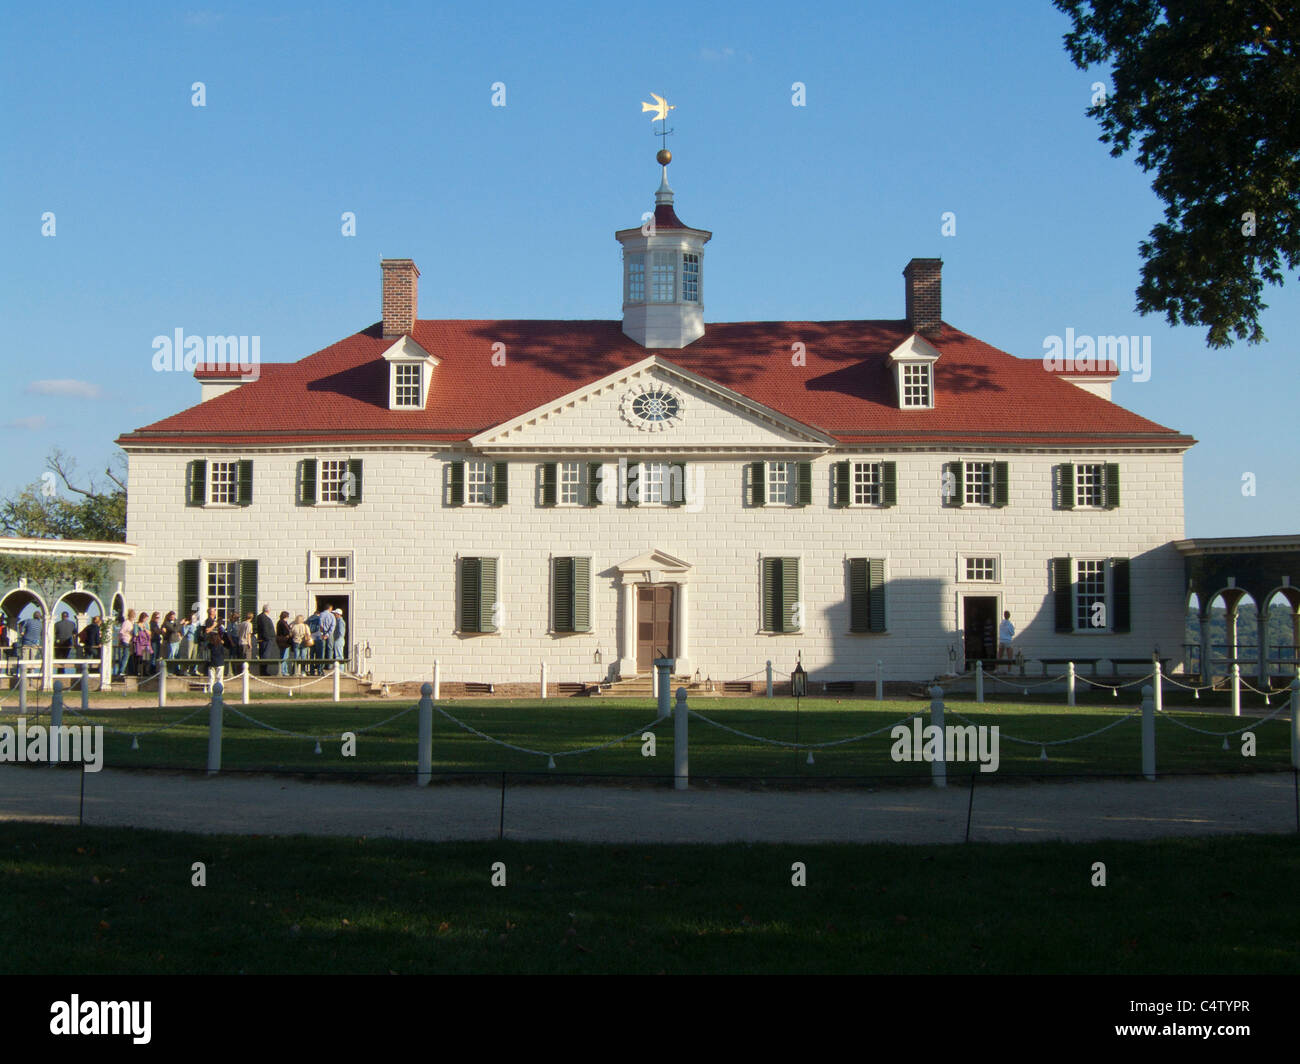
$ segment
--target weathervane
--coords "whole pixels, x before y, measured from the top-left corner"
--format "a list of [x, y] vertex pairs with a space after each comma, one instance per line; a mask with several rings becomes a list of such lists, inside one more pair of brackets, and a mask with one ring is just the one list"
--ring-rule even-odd
[[657, 161], [662, 165], [667, 166], [673, 156], [666, 146], [666, 137], [673, 134], [674, 130], [667, 128], [666, 120], [668, 111], [674, 109], [677, 105], [671, 105], [661, 96], [651, 93], [654, 103], [641, 102], [642, 113], [651, 112], [652, 116], [651, 120], [652, 124], [656, 121], [661, 122], [661, 129], [656, 132], [652, 130], [652, 135], [661, 137], [662, 143], [661, 149], [657, 155]]

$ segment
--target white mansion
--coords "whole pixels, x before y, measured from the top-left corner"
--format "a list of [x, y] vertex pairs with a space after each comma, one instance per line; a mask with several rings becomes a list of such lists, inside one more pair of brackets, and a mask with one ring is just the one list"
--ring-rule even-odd
[[712, 235], [678, 220], [664, 170], [652, 222], [615, 233], [624, 248], [622, 321], [418, 319], [416, 265], [405, 258], [382, 262], [382, 321], [294, 363], [266, 365], [248, 382], [235, 369], [200, 365], [201, 403], [119, 438], [130, 460], [128, 606], [184, 609], [197, 600], [225, 612], [343, 606], [352, 647], [369, 648], [362, 667], [378, 680], [425, 680], [438, 658], [443, 682], [534, 683], [544, 662], [554, 683], [646, 674], [655, 656], [675, 658], [675, 673], [725, 680], [794, 667], [797, 653], [814, 681], [870, 679], [880, 659], [888, 679], [927, 678], [988, 652], [984, 634], [1009, 609], [1026, 659], [1134, 659], [1176, 655], [1184, 637], [1184, 561], [1171, 543], [1183, 537], [1182, 453], [1195, 441], [1109, 402], [1115, 370], [1063, 375], [990, 346], [941, 321], [940, 260], [915, 258], [905, 266], [905, 317], [888, 320], [704, 323], [705, 246]]

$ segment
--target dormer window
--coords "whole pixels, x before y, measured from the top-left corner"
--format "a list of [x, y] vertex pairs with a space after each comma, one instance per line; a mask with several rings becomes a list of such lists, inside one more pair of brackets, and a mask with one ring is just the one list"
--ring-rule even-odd
[[417, 364], [398, 364], [393, 366], [394, 386], [393, 404], [394, 408], [418, 408], [422, 407], [421, 367]]
[[676, 252], [656, 251], [653, 255], [651, 279], [651, 302], [674, 302], [676, 298]]
[[932, 397], [932, 384], [931, 363], [906, 363], [901, 366], [902, 384], [902, 408], [928, 409], [933, 406]]
[[684, 253], [682, 260], [682, 297], [684, 302], [700, 302], [700, 255], [693, 253]]

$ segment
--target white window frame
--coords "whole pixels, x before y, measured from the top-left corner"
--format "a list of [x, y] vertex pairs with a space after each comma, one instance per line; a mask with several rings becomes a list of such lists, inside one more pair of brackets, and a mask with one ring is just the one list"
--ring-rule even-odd
[[[901, 362], [899, 368], [900, 404], [901, 409], [932, 409], [934, 405], [933, 372], [932, 362]], [[924, 387], [924, 402], [909, 401], [909, 388], [914, 388], [919, 386]], [[924, 374], [924, 382], [908, 382], [909, 374], [919, 371]]]
[[[637, 504], [645, 506], [665, 506], [670, 498], [671, 479], [670, 470], [671, 463], [665, 460], [653, 460], [638, 463], [637, 487], [638, 491]], [[654, 499], [647, 498], [647, 488], [652, 482], [648, 472], [653, 468], [660, 471], [660, 477], [654, 484], [660, 497]]]
[[[993, 508], [996, 500], [996, 463], [992, 461], [975, 460], [977, 461], [963, 461], [962, 478], [963, 505], [969, 507], [980, 507]], [[972, 476], [972, 467], [983, 466], [988, 466], [987, 495], [987, 500], [971, 499], [971, 489], [974, 480]]]
[[[1106, 509], [1106, 464], [1102, 462], [1074, 463], [1073, 509], [1100, 510]], [[1096, 476], [1094, 488], [1095, 502], [1081, 502], [1082, 496], [1083, 472], [1086, 468], [1096, 470]]]
[[[648, 302], [655, 304], [669, 304], [678, 302], [679, 288], [679, 254], [675, 251], [656, 250], [649, 253], [650, 259], [647, 271], [647, 288]], [[665, 298], [661, 293], [666, 290], [668, 294]]]
[[[464, 462], [464, 506], [491, 506], [493, 494], [493, 463], [485, 459], [468, 458]], [[475, 488], [481, 488], [484, 497], [480, 499], [474, 498]], [[482, 472], [482, 480], [476, 483], [475, 474]]]
[[[582, 506], [585, 495], [584, 489], [585, 474], [584, 467], [585, 463], [576, 461], [558, 461], [556, 465], [556, 505], [569, 507]], [[569, 500], [565, 498], [566, 488], [571, 489], [573, 497]], [[568, 473], [572, 474], [572, 478], [565, 478]]]
[[[646, 252], [634, 252], [627, 255], [625, 275], [626, 281], [625, 301], [629, 303], [645, 303], [648, 280], [646, 266]], [[639, 286], [639, 295], [636, 291]]]
[[683, 252], [681, 262], [681, 301], [687, 303], [698, 304], [702, 302], [701, 280], [702, 276], [702, 255], [698, 252]]
[[[850, 459], [849, 484], [849, 506], [854, 507], [877, 508], [883, 508], [883, 461], [867, 461], [855, 459]], [[876, 502], [858, 502], [858, 483], [857, 479], [859, 467], [868, 468], [874, 470], [874, 486], [876, 497]]]
[[[346, 501], [342, 494], [343, 485], [347, 482], [350, 467], [348, 458], [317, 458], [316, 506], [334, 506], [345, 505]], [[329, 481], [332, 497], [326, 498], [326, 465], [333, 467], [333, 475]]]
[[[220, 507], [237, 507], [239, 488], [239, 459], [208, 459], [206, 467], [204, 505]], [[229, 471], [229, 479], [224, 482], [224, 486], [228, 488], [229, 498], [219, 499], [215, 498], [216, 478], [218, 467]]]
[[[1001, 584], [1003, 579], [1002, 564], [1002, 555], [997, 552], [964, 552], [957, 555], [956, 566], [957, 570], [956, 575], [957, 582], [973, 586], [984, 587]], [[992, 560], [994, 576], [990, 579], [979, 579], [968, 576], [968, 562], [974, 560]]]
[[[798, 476], [797, 462], [791, 461], [766, 461], [764, 465], [764, 505], [776, 507], [792, 507], [796, 505], [797, 498]], [[774, 485], [779, 470], [784, 467], [785, 477], [783, 485], [786, 498], [780, 502], [774, 499]]]
[[[238, 620], [239, 603], [237, 597], [239, 574], [239, 559], [218, 559], [214, 560], [204, 559], [204, 578], [202, 583], [203, 605], [202, 620], [206, 620], [207, 610], [215, 605], [223, 624], [230, 623], [232, 618]], [[222, 601], [232, 601], [232, 608], [228, 610], [221, 608], [212, 592], [216, 566], [229, 566], [229, 575], [227, 579], [228, 592], [222, 597]]]
[[[1105, 635], [1113, 633], [1113, 589], [1112, 566], [1108, 557], [1100, 556], [1078, 556], [1070, 558], [1071, 568], [1071, 603], [1073, 630], [1075, 634]], [[1079, 569], [1081, 563], [1100, 564], [1102, 569], [1103, 587], [1102, 601], [1105, 603], [1107, 624], [1102, 627], [1095, 627], [1090, 624], [1080, 627], [1078, 623], [1079, 619], [1080, 582]]]
[[[349, 550], [313, 550], [309, 552], [308, 569], [308, 583], [313, 584], [350, 584], [355, 581], [354, 560], [354, 552]], [[343, 577], [327, 577], [320, 574], [321, 562], [327, 558], [346, 558], [347, 575]]]
[[[425, 404], [426, 378], [426, 367], [418, 362], [395, 362], [391, 363], [390, 384], [390, 409], [401, 410], [423, 409]], [[411, 388], [411, 382], [398, 383], [404, 369], [414, 369], [416, 378], [414, 385], [417, 391], [415, 403], [399, 402], [399, 396], [403, 388]]]

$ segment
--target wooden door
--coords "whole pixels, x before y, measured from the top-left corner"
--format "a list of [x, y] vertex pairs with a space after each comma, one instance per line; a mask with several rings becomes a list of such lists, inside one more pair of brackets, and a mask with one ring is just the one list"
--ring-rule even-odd
[[651, 673], [655, 657], [673, 657], [673, 634], [674, 588], [670, 586], [639, 586], [637, 600], [637, 668], [639, 673]]

